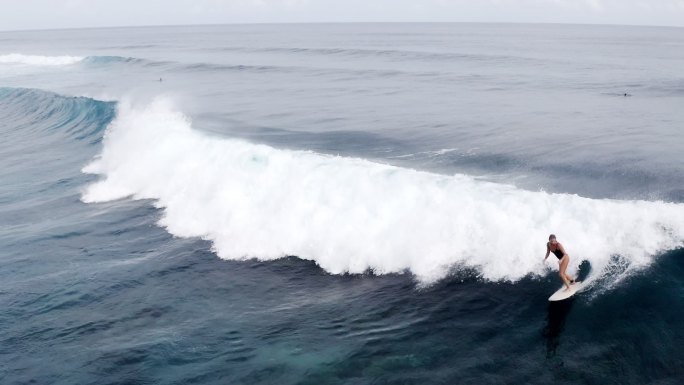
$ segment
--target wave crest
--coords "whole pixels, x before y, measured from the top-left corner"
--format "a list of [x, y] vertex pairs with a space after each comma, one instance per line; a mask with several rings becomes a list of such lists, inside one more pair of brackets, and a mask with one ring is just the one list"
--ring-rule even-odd
[[31, 55], [27, 55], [15, 53], [10, 53], [12, 54], [0, 55], [0, 64], [17, 64], [37, 66], [59, 66], [75, 64], [82, 61], [85, 57], [75, 56], [51, 56]]
[[47, 66], [67, 66], [81, 63], [90, 64], [123, 64], [130, 63], [153, 64], [156, 62], [148, 62], [143, 59], [119, 56], [51, 56], [31, 55], [27, 55], [16, 53], [10, 53], [12, 54], [0, 55], [0, 64], [8, 64], [34, 66], [44, 67]]
[[99, 142], [105, 127], [114, 118], [115, 108], [115, 102], [105, 102], [84, 97], [71, 97], [37, 89], [0, 87], [0, 116], [3, 116], [3, 124], [23, 133], [23, 137], [29, 142], [37, 137], [43, 138], [53, 133], [65, 134], [69, 137], [76, 140], [86, 140], [92, 142]]
[[448, 275], [455, 266], [476, 268], [485, 280], [514, 280], [530, 275], [543, 275], [553, 263], [542, 264], [546, 238], [551, 231], [558, 235], [576, 264], [585, 259], [590, 261], [594, 271], [604, 271], [615, 254], [627, 260], [631, 270], [649, 265], [660, 251], [682, 247], [684, 238], [684, 205], [664, 202], [599, 200], [572, 195], [520, 190], [513, 186], [482, 181], [465, 175], [445, 176], [356, 159], [323, 155], [311, 152], [282, 150], [237, 140], [211, 136], [192, 129], [190, 120], [166, 101], [158, 100], [143, 108], [134, 108], [124, 103], [119, 106], [118, 116], [108, 127], [101, 156], [84, 168], [84, 172], [102, 174], [104, 179], [87, 187], [82, 198], [86, 202], [100, 202], [131, 196], [136, 199], [153, 199], [165, 212], [159, 224], [180, 237], [201, 237], [212, 241], [215, 251], [221, 258], [236, 259], [255, 258], [265, 260], [291, 255], [314, 261], [329, 273], [362, 273], [370, 270], [377, 274], [412, 272], [422, 283], [429, 283]]

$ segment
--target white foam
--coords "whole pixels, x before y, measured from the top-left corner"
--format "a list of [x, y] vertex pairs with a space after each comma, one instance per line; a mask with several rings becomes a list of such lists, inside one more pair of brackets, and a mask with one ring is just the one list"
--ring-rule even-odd
[[54, 66], [71, 65], [82, 61], [85, 57], [73, 56], [51, 56], [27, 55], [15, 53], [0, 55], [0, 64], [16, 64], [36, 66]]
[[[634, 268], [646, 267], [660, 251], [681, 247], [684, 239], [684, 205], [649, 201], [594, 200], [573, 195], [525, 191], [512, 186], [480, 181], [465, 175], [444, 176], [355, 159], [323, 155], [311, 152], [281, 150], [237, 140], [215, 137], [193, 130], [189, 119], [165, 101], [157, 100], [144, 108], [136, 109], [121, 102], [117, 117], [107, 129], [101, 156], [84, 168], [84, 172], [103, 174], [103, 180], [88, 186], [83, 195], [84, 202], [99, 202], [129, 197], [154, 199], [165, 212], [160, 222], [172, 234], [182, 237], [201, 237], [212, 241], [217, 255], [226, 259], [256, 258], [266, 260], [291, 255], [314, 261], [329, 273], [362, 273], [370, 269], [378, 274], [410, 271], [422, 282], [432, 282], [445, 276], [454, 265], [476, 268], [485, 279], [515, 281], [527, 275], [544, 274], [545, 243], [549, 233], [556, 233], [574, 261], [589, 260], [595, 271], [604, 271], [613, 255], [620, 255]], [[558, 266], [552, 254], [546, 266]]]

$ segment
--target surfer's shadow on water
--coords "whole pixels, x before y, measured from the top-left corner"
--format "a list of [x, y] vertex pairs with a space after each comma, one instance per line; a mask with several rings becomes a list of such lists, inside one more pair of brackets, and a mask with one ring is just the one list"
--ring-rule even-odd
[[564, 330], [567, 318], [571, 312], [575, 299], [571, 298], [566, 300], [549, 302], [547, 310], [547, 321], [546, 325], [542, 331], [542, 335], [546, 340], [546, 357], [551, 358], [555, 356], [557, 349], [560, 345], [560, 337]]
[[[571, 312], [577, 297], [574, 296], [575, 292], [573, 290], [573, 295], [567, 298], [558, 300], [549, 300], [547, 307], [546, 324], [541, 333], [546, 341], [546, 357], [549, 358], [555, 357], [557, 350], [560, 345], [560, 339], [565, 327], [567, 319]], [[576, 278], [577, 284], [582, 285], [575, 291], [578, 293], [583, 292], [588, 289], [588, 285], [583, 281], [587, 280], [591, 270], [591, 265], [587, 260], [582, 260], [577, 268]]]

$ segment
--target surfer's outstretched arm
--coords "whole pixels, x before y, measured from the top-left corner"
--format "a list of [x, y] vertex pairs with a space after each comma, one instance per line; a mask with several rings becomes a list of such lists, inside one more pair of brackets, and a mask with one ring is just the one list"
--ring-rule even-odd
[[550, 247], [548, 242], [547, 245], [547, 250], [544, 260], [545, 262], [548, 257], [550, 253]]

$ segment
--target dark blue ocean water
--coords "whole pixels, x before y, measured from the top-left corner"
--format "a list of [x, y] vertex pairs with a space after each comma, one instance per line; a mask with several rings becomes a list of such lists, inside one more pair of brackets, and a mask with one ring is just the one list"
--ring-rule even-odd
[[[0, 348], [0, 384], [547, 384], [678, 384], [684, 382], [684, 161], [684, 30], [675, 28], [470, 24], [336, 24], [128, 28], [0, 33]], [[546, 300], [560, 285], [554, 256], [544, 262], [545, 240], [553, 231], [571, 255], [569, 271], [587, 282], [586, 289], [567, 302], [551, 303]]]

